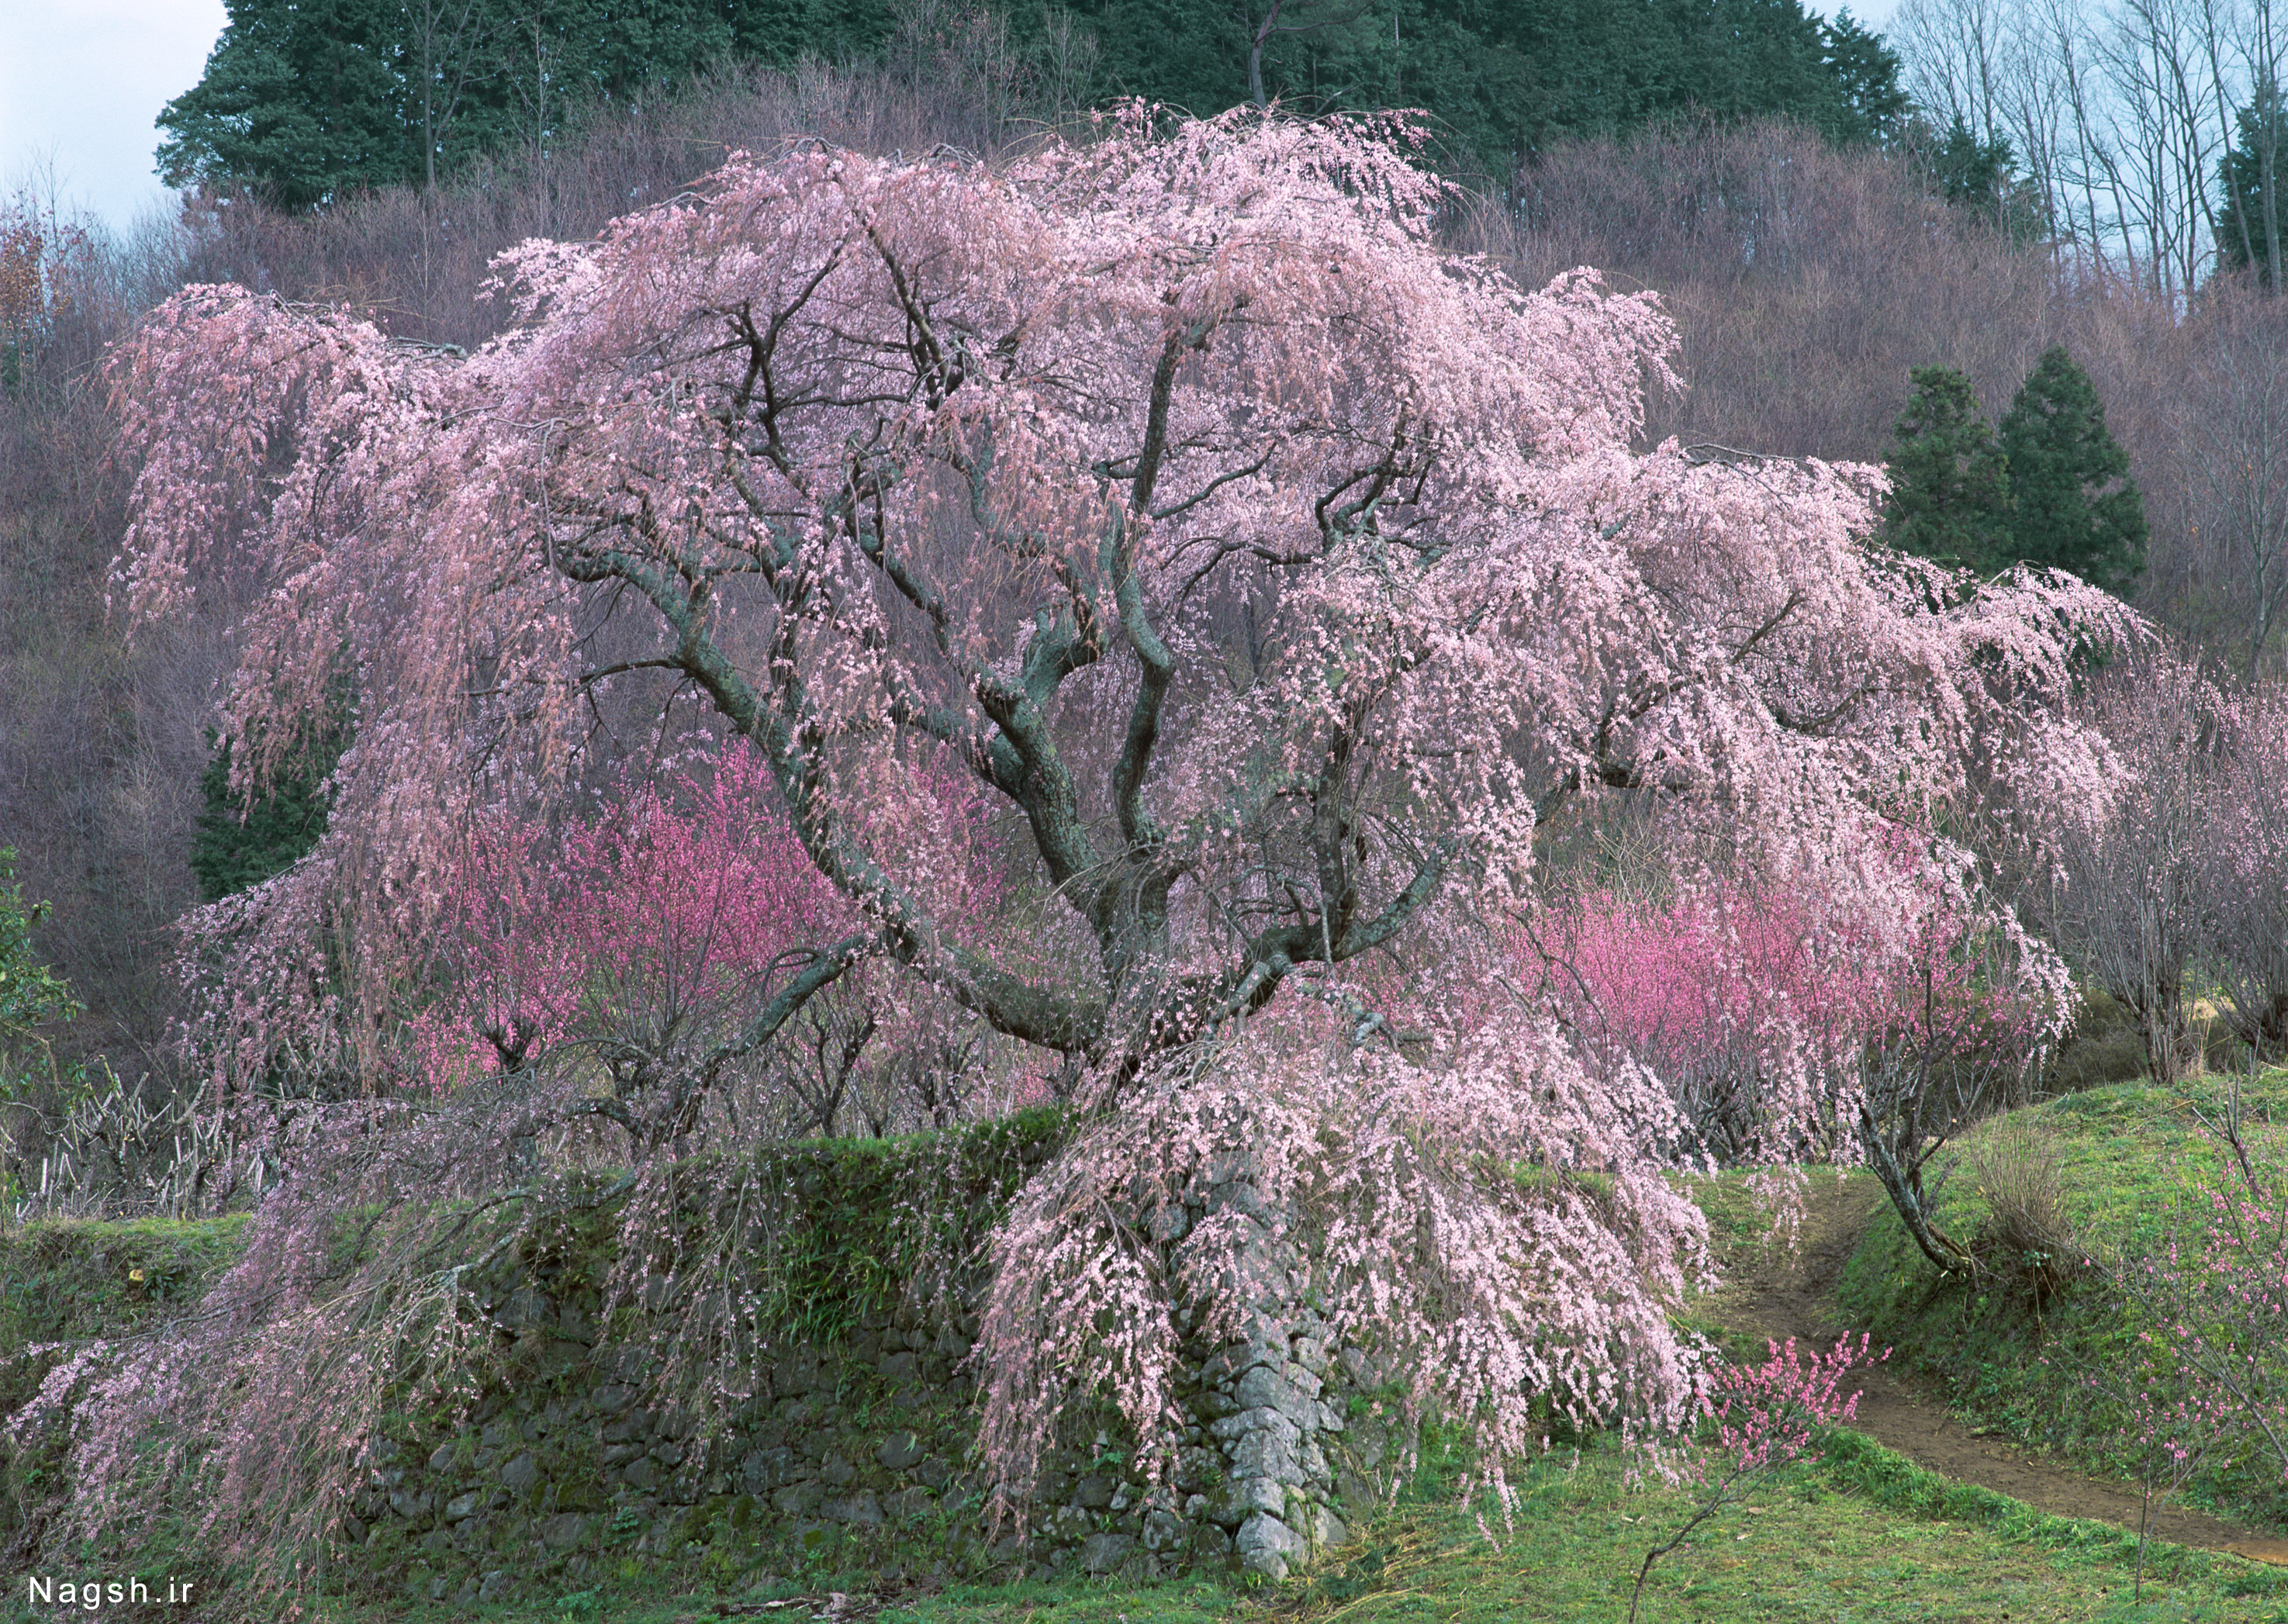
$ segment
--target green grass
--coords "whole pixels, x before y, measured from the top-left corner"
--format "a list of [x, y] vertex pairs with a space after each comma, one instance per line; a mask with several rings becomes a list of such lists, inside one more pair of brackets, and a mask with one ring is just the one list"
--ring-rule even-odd
[[125, 1221], [51, 1220], [0, 1235], [0, 1354], [23, 1344], [123, 1334], [189, 1311], [239, 1254], [244, 1214], [188, 1223], [155, 1219]]
[[[2135, 1537], [2109, 1526], [2050, 1517], [1990, 1492], [1951, 1484], [1853, 1434], [1826, 1438], [1820, 1462], [1780, 1471], [1654, 1570], [1641, 1616], [1647, 1624], [1886, 1620], [2193, 1620], [2288, 1621], [2288, 1573], [2165, 1546], [2149, 1551], [2143, 1601], [2131, 1599]], [[878, 1614], [883, 1624], [1203, 1624], [1227, 1619], [1291, 1624], [1402, 1620], [1620, 1620], [1643, 1552], [1683, 1521], [1692, 1503], [1683, 1492], [1625, 1483], [1625, 1460], [1609, 1445], [1576, 1458], [1561, 1450], [1521, 1477], [1513, 1522], [1505, 1530], [1489, 1495], [1472, 1511], [1455, 1507], [1451, 1459], [1435, 1462], [1408, 1501], [1372, 1520], [1311, 1578], [1248, 1588], [1197, 1578], [1156, 1583], [1017, 1580], [893, 1596]], [[700, 1624], [724, 1601], [759, 1617], [808, 1618], [810, 1608], [759, 1609], [764, 1600], [869, 1590], [868, 1575], [816, 1574], [801, 1586], [769, 1580], [679, 1594], [667, 1579], [611, 1584], [516, 1605], [369, 1612], [319, 1604], [312, 1624], [435, 1624], [470, 1616], [500, 1624]]]
[[[2117, 1417], [2090, 1392], [2083, 1371], [2122, 1360], [2141, 1327], [2133, 1309], [2107, 1289], [2099, 1272], [2070, 1272], [2054, 1293], [2002, 1271], [1969, 1283], [1944, 1279], [1922, 1258], [1887, 1206], [1879, 1209], [1847, 1268], [1838, 1295], [1850, 1322], [1895, 1345], [1899, 1357], [1945, 1381], [1953, 1403], [1973, 1422], [2117, 1476], [2133, 1477], [2136, 1467], [2118, 1437]], [[1982, 1124], [1937, 1162], [1934, 1210], [1939, 1227], [1965, 1240], [1985, 1232], [1992, 1211], [1974, 1173], [1977, 1153], [1998, 1137], [2033, 1129], [2054, 1148], [2062, 1213], [2079, 1248], [2102, 1259], [2133, 1258], [2164, 1244], [2173, 1220], [2227, 1177], [2228, 1153], [2200, 1124], [2197, 1113], [2218, 1109], [2227, 1080], [2213, 1075], [2172, 1089], [2141, 1081], [2085, 1090]], [[2227, 1515], [2263, 1523], [2288, 1519], [2288, 1496], [2263, 1460], [2251, 1456], [2236, 1467], [2210, 1470], [2196, 1478], [2187, 1498]], [[2246, 1139], [2260, 1159], [2280, 1164], [2288, 1138], [2288, 1069], [2241, 1080]]]

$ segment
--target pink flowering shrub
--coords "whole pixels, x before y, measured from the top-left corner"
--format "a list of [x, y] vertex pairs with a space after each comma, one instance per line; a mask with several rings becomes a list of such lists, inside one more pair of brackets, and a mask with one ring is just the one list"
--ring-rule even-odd
[[410, 1019], [414, 1081], [442, 1093], [477, 1075], [537, 1064], [563, 1044], [578, 1044], [607, 1072], [678, 1047], [703, 1047], [730, 1034], [745, 1010], [815, 945], [847, 931], [849, 911], [809, 861], [773, 804], [775, 793], [750, 751], [725, 750], [704, 785], [677, 772], [662, 783], [634, 783], [592, 816], [570, 815], [553, 829], [497, 814], [478, 818], [448, 879], [447, 940], [440, 955], [449, 989]]
[[2125, 1260], [2109, 1271], [2116, 1287], [2134, 1304], [2143, 1323], [2134, 1361], [2124, 1379], [2142, 1438], [2160, 1452], [2161, 1469], [2199, 1447], [2267, 1462], [2263, 1476], [2288, 1486], [2288, 1179], [2276, 1164], [2236, 1166], [2228, 1185], [2191, 1197], [2191, 1210], [2178, 1216], [2159, 1246]]

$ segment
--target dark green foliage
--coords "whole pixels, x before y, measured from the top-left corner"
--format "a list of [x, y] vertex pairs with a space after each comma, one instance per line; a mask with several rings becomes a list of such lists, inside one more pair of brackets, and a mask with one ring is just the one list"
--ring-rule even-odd
[[400, 107], [401, 85], [389, 21], [397, 8], [374, 0], [229, 0], [230, 21], [211, 53], [200, 83], [165, 107], [157, 123], [171, 136], [157, 151], [160, 173], [172, 186], [216, 182], [255, 186], [281, 209], [304, 210], [351, 190], [410, 179], [417, 154]]
[[1966, 376], [1953, 369], [1928, 366], [1910, 373], [1916, 392], [1895, 425], [1895, 440], [1887, 458], [1893, 489], [1883, 508], [1882, 539], [1900, 550], [1984, 573], [2006, 561], [2009, 485], [2006, 463]]
[[1931, 162], [1933, 179], [1946, 200], [1991, 216], [2014, 170], [2014, 154], [2007, 139], [1980, 140], [1958, 115], [1947, 134], [1933, 153]]
[[2040, 187], [2018, 171], [2012, 143], [1999, 135], [1982, 141], [1958, 115], [1942, 139], [1917, 120], [1911, 147], [1920, 151], [1932, 188], [1945, 200], [1974, 218], [2024, 244], [2039, 240], [2046, 222], [2044, 196]]
[[1019, 1189], [1053, 1151], [1068, 1127], [1061, 1109], [1038, 1107], [981, 1124], [895, 1139], [805, 1140], [754, 1153], [749, 1175], [707, 1185], [683, 1174], [684, 1185], [702, 1195], [680, 1215], [687, 1228], [655, 1262], [681, 1280], [736, 1278], [754, 1300], [752, 1327], [760, 1339], [832, 1342], [869, 1312], [896, 1306], [910, 1280], [952, 1260], [974, 1259]]
[[234, 1215], [204, 1221], [44, 1219], [0, 1238], [0, 1355], [26, 1345], [129, 1334], [155, 1320], [187, 1312], [239, 1256], [246, 1215]]
[[[357, 189], [427, 181], [480, 154], [555, 143], [590, 107], [623, 105], [727, 56], [787, 68], [806, 57], [842, 62], [878, 53], [894, 31], [896, 0], [229, 0], [230, 21], [200, 83], [162, 113], [161, 168], [171, 183], [252, 188], [287, 210], [315, 208]], [[1566, 138], [1625, 132], [1659, 118], [1792, 116], [1840, 142], [1886, 139], [1905, 110], [1896, 57], [1845, 12], [1827, 25], [1796, 0], [1286, 0], [1263, 60], [1265, 93], [1297, 111], [1424, 108], [1445, 141], [1447, 161], [1505, 178], [1510, 164]], [[1249, 100], [1250, 48], [1269, 0], [1009, 0], [999, 5], [1019, 36], [1053, 4], [1096, 36], [1095, 98], [1136, 95], [1207, 116]]]
[[317, 736], [273, 773], [250, 804], [231, 790], [231, 741], [220, 740], [200, 781], [205, 805], [197, 820], [189, 864], [203, 900], [211, 902], [249, 888], [286, 869], [314, 849], [325, 830], [329, 800], [323, 786], [349, 737], [346, 727]]
[[2283, 232], [2282, 169], [2288, 164], [2288, 107], [2276, 83], [2268, 79], [2258, 85], [2249, 105], [2237, 112], [2234, 140], [2218, 166], [2220, 205], [2214, 224], [2220, 261], [2226, 268], [2244, 271], [2253, 267], [2262, 286], [2277, 290], [2277, 261]]
[[305, 210], [358, 190], [421, 181], [479, 153], [555, 144], [593, 106], [635, 102], [651, 84], [677, 82], [736, 48], [774, 60], [793, 28], [833, 25], [814, 0], [783, 0], [774, 8], [727, 0], [228, 0], [229, 20], [199, 83], [161, 112], [160, 171], [171, 184], [251, 188], [279, 208]]
[[2127, 456], [2107, 430], [2104, 409], [2088, 376], [2062, 347], [2053, 347], [2044, 354], [2018, 392], [2000, 427], [2000, 448], [2006, 462], [2012, 503], [2007, 522], [2012, 546], [2018, 559], [2073, 574], [2109, 591], [2124, 592], [2143, 571], [2147, 523]]
[[1823, 118], [1814, 120], [1831, 140], [1847, 145], [1887, 141], [1894, 137], [1911, 110], [1911, 101], [1899, 82], [1901, 61], [1883, 43], [1880, 36], [1861, 27], [1845, 6], [1828, 28], [1825, 62], [1833, 100]]
[[[1883, 137], [1905, 107], [1895, 56], [1844, 14], [1827, 26], [1795, 0], [1520, 0], [1497, 6], [1477, 0], [1389, 0], [1358, 8], [1355, 24], [1276, 41], [1264, 66], [1267, 89], [1305, 110], [1408, 106], [1426, 109], [1462, 158], [1493, 174], [1568, 139], [1625, 133], [1656, 121], [1702, 116], [1728, 120], [1774, 115], [1799, 119], [1839, 142]], [[1116, 0], [1099, 22], [1116, 86], [1181, 101], [1201, 112], [1219, 111], [1244, 96], [1244, 29], [1228, 11], [1201, 4], [1185, 59], [1213, 79], [1168, 96], [1148, 25], [1134, 32], [1135, 49], [1124, 54], [1114, 44], [1124, 12], [1158, 11], [1186, 0]], [[1236, 58], [1217, 44], [1218, 30], [1239, 41]]]

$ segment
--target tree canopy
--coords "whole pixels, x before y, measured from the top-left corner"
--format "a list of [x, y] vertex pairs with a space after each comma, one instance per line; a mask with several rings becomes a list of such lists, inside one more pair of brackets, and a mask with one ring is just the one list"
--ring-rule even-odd
[[2236, 114], [2234, 139], [2219, 162], [2219, 202], [2214, 230], [2220, 263], [2228, 269], [2254, 270], [2261, 287], [2276, 289], [2283, 223], [2284, 167], [2288, 167], [2288, 108], [2276, 81], [2261, 80], [2246, 105]]
[[[111, 376], [138, 481], [121, 584], [138, 618], [172, 614], [229, 560], [276, 582], [245, 616], [226, 725], [258, 778], [350, 688], [359, 725], [312, 859], [188, 922], [218, 1068], [295, 1045], [363, 1045], [371, 1091], [263, 1223], [275, 1279], [316, 1279], [338, 1205], [382, 1200], [414, 1142], [440, 1195], [529, 1184], [504, 1160], [544, 1127], [608, 1115], [644, 1153], [682, 1145], [725, 1054], [755, 1054], [861, 967], [904, 978], [1079, 1073], [1077, 1131], [1004, 1226], [981, 1343], [987, 1469], [1018, 1509], [1068, 1400], [1108, 1392], [1164, 1470], [1179, 1346], [1236, 1334], [1266, 1232], [1241, 1212], [1191, 1225], [1183, 1203], [1243, 1150], [1273, 1206], [1309, 1202], [1329, 1336], [1376, 1348], [1423, 1407], [1474, 1418], [1490, 1460], [1537, 1440], [1537, 1394], [1592, 1414], [1680, 1421], [1692, 1365], [1670, 1318], [1704, 1232], [1665, 1172], [1692, 1151], [1677, 1093], [1638, 1060], [1582, 1040], [1536, 983], [1484, 968], [1533, 915], [1546, 831], [1617, 796], [1654, 817], [1680, 873], [1750, 868], [1852, 921], [1851, 952], [1910, 968], [1941, 896], [2034, 1008], [2062, 1008], [2063, 967], [1984, 897], [1953, 831], [1964, 804], [2002, 791], [2048, 803], [2090, 793], [2099, 760], [2062, 706], [2079, 648], [2133, 624], [2104, 594], [2046, 574], [1969, 580], [1866, 544], [1874, 470], [1641, 446], [1647, 390], [1670, 387], [1673, 331], [1650, 295], [1615, 295], [1585, 271], [1532, 290], [1436, 244], [1454, 191], [1417, 164], [1425, 133], [1407, 123], [1250, 116], [1162, 125], [1140, 110], [1085, 147], [1053, 141], [1008, 164], [808, 148], [748, 160], [583, 243], [527, 242], [498, 263], [512, 329], [466, 359], [393, 341], [360, 316], [215, 285], [185, 289], [118, 356]], [[457, 1093], [398, 1068], [469, 914], [471, 830], [581, 812], [618, 719], [708, 760], [751, 750], [773, 850], [799, 853], [835, 897], [743, 978], [736, 1031], [703, 1050], [675, 1029], [619, 1032], [608, 1065], [518, 1070]], [[1879, 1115], [1854, 1074], [1779, 1049], [1732, 1151], [1750, 1161], [1833, 1148]], [[109, 1436], [185, 1424], [125, 1368]], [[973, 883], [979, 820], [1009, 831], [992, 897]], [[228, 1447], [272, 1462], [259, 1428], [203, 1422]], [[211, 1383], [222, 1408], [265, 1404], [264, 1380]]]
[[1883, 539], [1905, 551], [1986, 574], [2019, 562], [2068, 572], [2110, 592], [2125, 592], [2143, 571], [2147, 524], [2126, 455], [2111, 437], [2092, 380], [2061, 345], [2050, 348], [2024, 381], [1995, 435], [1966, 376], [1949, 368], [1920, 368], [1910, 374], [1915, 392], [1897, 421], [1888, 462], [1893, 486], [1883, 509]]
[[2007, 508], [2010, 490], [2006, 462], [1966, 376], [1951, 368], [1927, 366], [1911, 372], [1914, 392], [1895, 426], [1895, 442], [1887, 459], [1893, 485], [1883, 514], [1883, 539], [1904, 551], [1983, 573], [1998, 566], [2008, 550]]
[[[1308, 112], [1421, 107], [1463, 161], [1498, 175], [1557, 139], [1625, 131], [1664, 117], [1791, 115], [1845, 143], [1886, 138], [1905, 110], [1896, 57], [1845, 12], [1825, 23], [1796, 0], [1628, 0], [1620, 5], [1525, 0], [1491, 8], [1473, 0], [1308, 0], [1236, 9], [1226, 0], [1114, 0], [1101, 6], [1037, 0], [1095, 36], [1097, 53], [1092, 79], [1066, 90], [1099, 101], [1130, 95], [1211, 115], [1263, 94]], [[726, 57], [789, 67], [804, 58], [845, 60], [878, 52], [902, 24], [926, 35], [970, 14], [848, 0], [230, 0], [230, 20], [199, 83], [163, 110], [160, 169], [170, 182], [251, 186], [288, 210], [318, 206], [349, 190], [433, 179], [473, 154], [550, 141], [594, 104], [625, 102]]]
[[2129, 459], [2106, 427], [2104, 408], [2088, 376], [2061, 345], [2047, 350], [2021, 387], [2000, 426], [1999, 447], [2006, 464], [2010, 495], [2006, 529], [2014, 559], [2070, 572], [2109, 591], [2125, 592], [2143, 572], [2148, 528], [2139, 489], [2129, 475]]
[[159, 171], [169, 183], [253, 188], [281, 209], [306, 210], [354, 190], [428, 180], [473, 154], [555, 142], [595, 102], [626, 102], [654, 83], [672, 83], [742, 46], [756, 52], [781, 20], [729, 0], [228, 0], [229, 20], [198, 83], [160, 113]]

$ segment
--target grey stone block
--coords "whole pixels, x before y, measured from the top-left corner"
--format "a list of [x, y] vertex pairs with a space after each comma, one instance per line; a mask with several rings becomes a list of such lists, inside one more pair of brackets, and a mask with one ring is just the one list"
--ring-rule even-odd
[[581, 1543], [589, 1536], [590, 1520], [585, 1515], [575, 1512], [564, 1512], [550, 1517], [540, 1527], [540, 1538], [552, 1549], [564, 1549]]
[[528, 1450], [518, 1454], [502, 1470], [500, 1480], [504, 1487], [519, 1495], [525, 1493], [539, 1480], [538, 1462], [531, 1451]]
[[1235, 1478], [1227, 1484], [1213, 1513], [1213, 1519], [1226, 1527], [1235, 1527], [1250, 1515], [1261, 1511], [1276, 1515], [1284, 1511], [1287, 1501], [1286, 1485], [1276, 1480], [1259, 1477]]
[[1267, 1423], [1239, 1437], [1230, 1452], [1231, 1470], [1234, 1477], [1265, 1477], [1286, 1485], [1304, 1482], [1299, 1430], [1274, 1413], [1258, 1413], [1267, 1416]]
[[927, 1488], [917, 1485], [910, 1487], [891, 1495], [883, 1502], [886, 1512], [896, 1519], [910, 1521], [928, 1516], [936, 1506], [936, 1496]]
[[489, 1604], [504, 1600], [512, 1588], [512, 1581], [508, 1573], [501, 1569], [486, 1573], [479, 1588], [476, 1599], [481, 1603]]
[[823, 1490], [816, 1483], [801, 1483], [780, 1489], [771, 1496], [773, 1509], [780, 1516], [790, 1519], [804, 1519], [814, 1516], [823, 1501]]
[[827, 1503], [822, 1514], [828, 1519], [855, 1527], [870, 1529], [881, 1527], [886, 1519], [878, 1495], [870, 1490], [862, 1490], [853, 1495]]
[[1141, 1541], [1146, 1549], [1156, 1553], [1176, 1550], [1183, 1543], [1188, 1531], [1184, 1520], [1174, 1513], [1164, 1509], [1156, 1509], [1147, 1514], [1143, 1523]]
[[545, 1327], [553, 1323], [556, 1317], [556, 1305], [551, 1297], [534, 1287], [525, 1287], [512, 1293], [497, 1317], [502, 1325], [514, 1328]]
[[474, 1515], [480, 1507], [481, 1497], [477, 1492], [468, 1492], [457, 1496], [447, 1502], [443, 1514], [449, 1522], [459, 1522]]
[[1135, 1549], [1136, 1541], [1129, 1535], [1111, 1533], [1097, 1533], [1088, 1537], [1082, 1544], [1079, 1557], [1082, 1567], [1091, 1574], [1110, 1573]]
[[1283, 1580], [1306, 1557], [1306, 1541], [1280, 1518], [1260, 1510], [1248, 1518], [1235, 1538], [1234, 1549], [1243, 1567], [1274, 1580]]
[[923, 1459], [923, 1450], [914, 1434], [908, 1430], [889, 1434], [877, 1451], [877, 1459], [883, 1467], [893, 1471], [902, 1471], [913, 1467]]

